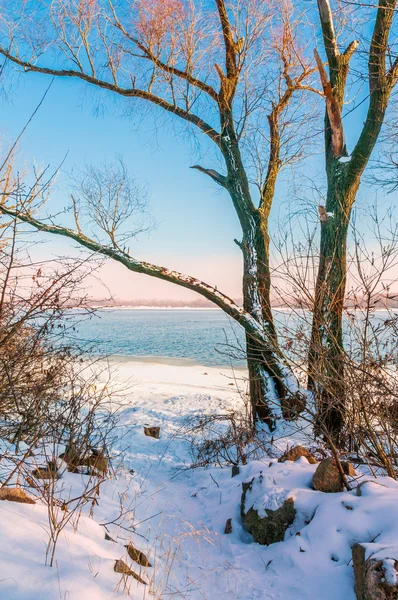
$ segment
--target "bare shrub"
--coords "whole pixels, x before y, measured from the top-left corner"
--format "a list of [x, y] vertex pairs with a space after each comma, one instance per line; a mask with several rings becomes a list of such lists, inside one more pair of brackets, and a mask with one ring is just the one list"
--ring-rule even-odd
[[262, 431], [253, 427], [251, 418], [243, 411], [231, 410], [224, 414], [218, 415], [207, 415], [187, 421], [179, 433], [180, 436], [189, 441], [192, 460], [191, 468], [204, 467], [216, 464], [221, 466], [245, 465], [248, 461], [259, 459], [272, 453], [271, 444], [272, 438], [268, 432]]
[[[366, 463], [371, 469], [379, 469], [396, 479], [397, 472], [397, 405], [398, 373], [397, 317], [394, 309], [397, 304], [395, 269], [398, 263], [398, 230], [394, 213], [388, 210], [382, 217], [376, 207], [367, 217], [369, 229], [361, 235], [354, 216], [348, 255], [348, 278], [343, 320], [344, 332], [340, 366], [344, 375], [344, 396], [336, 395], [333, 371], [322, 369], [310, 371], [308, 360], [308, 350], [311, 339], [311, 324], [313, 311], [315, 274], [318, 253], [313, 234], [303, 235], [303, 240], [295, 243], [287, 236], [279, 247], [281, 260], [277, 270], [280, 289], [285, 288], [285, 311], [281, 313], [280, 322], [281, 345], [303, 385], [310, 384], [309, 401], [301, 418], [313, 427], [315, 434], [322, 436], [330, 450], [348, 453], [358, 462]], [[321, 396], [325, 390], [331, 391], [328, 406], [323, 403]], [[336, 420], [344, 423], [339, 433], [332, 427]], [[320, 362], [323, 356], [321, 346], [317, 351]], [[325, 335], [330, 333], [325, 322]]]
[[117, 416], [117, 405], [111, 397], [107, 380], [100, 384], [100, 375], [104, 380], [104, 373], [93, 368], [93, 360], [87, 357], [87, 349], [77, 346], [72, 335], [76, 319], [91, 315], [86, 298], [82, 294], [82, 286], [85, 276], [97, 267], [86, 260], [36, 262], [31, 259], [25, 237], [18, 229], [15, 220], [7, 221], [3, 218], [0, 227], [0, 261], [3, 266], [0, 276], [0, 483], [3, 488], [16, 485], [27, 489], [47, 507], [49, 540], [46, 555], [46, 563], [52, 566], [59, 536], [68, 523], [77, 529], [82, 510], [87, 507], [91, 515], [99, 496], [101, 483], [112, 474], [108, 455]]

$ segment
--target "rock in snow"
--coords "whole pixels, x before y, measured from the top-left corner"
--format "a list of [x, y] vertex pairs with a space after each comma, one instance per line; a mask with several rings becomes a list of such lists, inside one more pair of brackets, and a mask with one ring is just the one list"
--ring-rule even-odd
[[[344, 488], [343, 481], [336, 463], [333, 458], [326, 458], [318, 466], [314, 474], [313, 481], [313, 488], [316, 490], [328, 493], [333, 493], [342, 492]], [[352, 465], [342, 460], [341, 465], [345, 474], [351, 476], [355, 476], [355, 471]]]
[[143, 552], [137, 549], [131, 543], [127, 545], [126, 546], [127, 552], [129, 556], [133, 561], [142, 566], [146, 567], [150, 567], [152, 566], [147, 557]]
[[310, 464], [315, 464], [318, 462], [309, 450], [300, 445], [298, 445], [293, 447], [284, 453], [278, 460], [278, 462], [292, 461], [294, 462], [303, 456], [307, 459]]
[[119, 559], [115, 561], [114, 570], [117, 573], [127, 576], [131, 576], [135, 579], [140, 583], [146, 585], [148, 583], [144, 580], [136, 573], [131, 569], [128, 566], [123, 560]]
[[144, 432], [146, 436], [156, 438], [154, 439], [159, 439], [160, 435], [160, 427], [156, 426], [150, 427], [148, 426], [144, 426]]
[[58, 467], [55, 461], [51, 460], [47, 462], [47, 467], [39, 467], [33, 471], [32, 475], [38, 479], [46, 479], [53, 480], [57, 479], [61, 476], [58, 470]]
[[26, 504], [36, 504], [35, 500], [28, 496], [22, 489], [18, 488], [10, 488], [4, 487], [0, 489], [0, 500], [4, 500], [9, 501]]
[[231, 477], [235, 477], [235, 476], [239, 475], [240, 471], [240, 469], [238, 465], [234, 465], [233, 464], [232, 469]]
[[269, 505], [270, 496], [259, 502], [256, 496], [256, 488], [261, 490], [262, 476], [260, 476], [256, 482], [254, 477], [249, 483], [242, 483], [241, 514], [242, 520], [246, 528], [252, 535], [255, 541], [264, 545], [269, 545], [278, 542], [283, 541], [287, 529], [293, 523], [296, 513], [293, 499], [286, 497], [286, 490], [280, 490], [273, 498], [272, 509]]
[[231, 534], [232, 532], [232, 519], [230, 518], [228, 518], [225, 525], [224, 532], [226, 534]]
[[102, 451], [94, 451], [91, 455], [80, 461], [80, 466], [84, 466], [88, 467], [89, 474], [93, 474], [97, 471], [101, 473], [106, 474], [108, 470], [108, 461], [106, 457]]

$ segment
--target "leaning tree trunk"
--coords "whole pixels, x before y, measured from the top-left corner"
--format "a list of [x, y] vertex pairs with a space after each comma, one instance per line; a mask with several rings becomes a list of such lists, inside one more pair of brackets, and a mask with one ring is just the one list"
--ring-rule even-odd
[[351, 211], [358, 185], [348, 185], [345, 178], [344, 165], [334, 158], [334, 171], [329, 173], [329, 189], [326, 205], [326, 212], [321, 220], [321, 236], [319, 265], [315, 293], [315, 299], [308, 369], [309, 377], [309, 386], [315, 394], [317, 402], [317, 429], [326, 428], [330, 436], [337, 441], [344, 423], [346, 394], [344, 374], [345, 364], [345, 356], [343, 342], [343, 313], [346, 283], [346, 254], [347, 236]]

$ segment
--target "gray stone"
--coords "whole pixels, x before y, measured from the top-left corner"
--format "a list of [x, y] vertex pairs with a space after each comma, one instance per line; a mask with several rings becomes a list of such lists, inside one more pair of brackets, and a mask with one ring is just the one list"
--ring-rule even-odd
[[385, 488], [388, 487], [376, 481], [372, 480], [366, 480], [359, 483], [359, 484], [356, 489], [356, 495], [358, 496], [362, 496], [363, 494], [362, 489], [365, 485], [369, 484], [370, 485], [375, 485], [380, 486]]
[[341, 463], [344, 473], [348, 476], [354, 477], [356, 476], [356, 472], [352, 464], [346, 461], [341, 461]]
[[47, 462], [47, 467], [39, 467], [33, 471], [33, 476], [39, 479], [45, 479], [52, 480], [59, 479], [60, 476], [56, 462], [52, 460]]
[[99, 473], [106, 474], [108, 470], [108, 462], [107, 458], [102, 451], [93, 451], [92, 455], [89, 456], [79, 462], [79, 466], [84, 466], [88, 467], [89, 474], [94, 474]]
[[149, 561], [146, 555], [141, 551], [137, 549], [132, 545], [134, 544], [128, 543], [130, 544], [126, 545], [127, 552], [129, 556], [133, 561], [142, 566], [146, 567], [150, 567], [152, 566]]
[[235, 476], [239, 475], [240, 471], [240, 469], [238, 465], [233, 465], [232, 468], [232, 472], [231, 477], [235, 477]]
[[58, 457], [66, 462], [68, 466], [68, 470], [73, 471], [80, 463], [81, 457], [79, 453], [76, 448], [72, 445], [68, 445], [64, 453], [63, 453]]
[[12, 501], [13, 502], [28, 504], [36, 504], [35, 500], [30, 497], [20, 488], [12, 488], [2, 487], [0, 490], [0, 500]]

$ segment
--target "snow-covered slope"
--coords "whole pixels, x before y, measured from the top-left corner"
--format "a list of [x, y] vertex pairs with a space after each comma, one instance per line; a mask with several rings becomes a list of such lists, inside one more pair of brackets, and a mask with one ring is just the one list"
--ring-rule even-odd
[[[239, 475], [231, 478], [231, 467], [187, 470], [190, 461], [189, 444], [181, 435], [187, 416], [222, 413], [242, 403], [230, 371], [193, 366], [178, 366], [121, 361], [116, 374], [120, 389], [129, 388], [120, 413], [117, 440], [112, 450], [115, 475], [102, 486], [98, 506], [94, 506], [93, 518], [83, 515], [75, 532], [70, 525], [61, 533], [53, 569], [44, 565], [48, 531], [47, 508], [39, 503], [33, 506], [0, 501], [0, 600], [100, 600], [121, 597], [127, 590], [134, 599], [150, 598], [206, 600], [311, 600], [355, 600], [354, 581], [351, 560], [351, 545], [356, 542], [371, 542], [373, 550], [397, 555], [398, 515], [398, 484], [387, 478], [379, 480], [385, 487], [371, 483], [363, 485], [360, 498], [353, 491], [326, 495], [310, 488], [315, 467], [302, 458], [296, 463], [280, 463], [268, 457], [241, 467]], [[259, 504], [275, 502], [285, 491], [294, 499], [298, 514], [283, 542], [266, 547], [256, 544], [240, 523], [241, 483], [261, 474], [262, 481], [257, 490]], [[65, 473], [59, 482], [60, 494], [73, 494], [84, 482], [84, 475]], [[113, 571], [115, 560], [122, 558], [149, 584], [144, 585]], [[125, 546], [129, 542], [147, 554], [152, 567], [141, 567], [128, 559]], [[143, 425], [161, 426], [160, 440], [144, 436]], [[232, 518], [232, 533], [226, 536], [224, 529], [227, 518]], [[105, 531], [114, 541], [105, 540]]]

